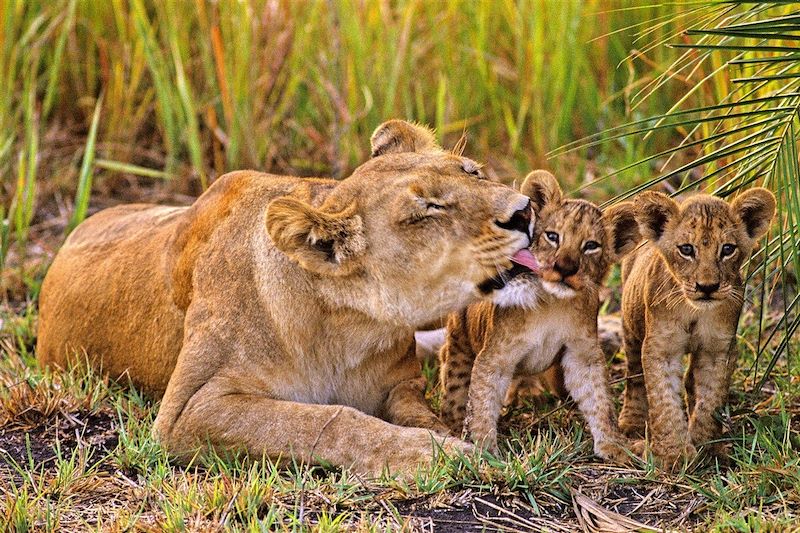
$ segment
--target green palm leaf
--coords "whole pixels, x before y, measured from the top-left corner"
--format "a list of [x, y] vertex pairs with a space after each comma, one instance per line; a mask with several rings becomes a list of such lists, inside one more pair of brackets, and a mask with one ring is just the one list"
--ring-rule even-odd
[[[664, 114], [643, 119], [584, 138], [551, 152], [554, 156], [631, 136], [645, 138], [682, 131], [682, 140], [675, 146], [642, 159], [597, 179], [593, 184], [662, 160], [655, 176], [623, 192], [607, 203], [615, 203], [656, 185], [666, 185], [674, 195], [692, 189], [700, 189], [725, 197], [752, 185], [761, 185], [773, 191], [778, 199], [778, 213], [773, 229], [748, 264], [749, 298], [753, 299], [759, 328], [756, 363], [759, 390], [781, 356], [789, 353], [792, 338], [800, 326], [800, 297], [797, 290], [797, 276], [800, 272], [800, 168], [798, 161], [797, 139], [800, 132], [800, 12], [797, 3], [776, 1], [770, 2], [710, 2], [688, 4], [686, 13], [677, 15], [673, 20], [687, 25], [678, 42], [669, 45], [686, 51], [658, 77], [642, 88], [635, 99], [634, 107], [655, 94], [676, 77], [707, 73]], [[697, 108], [682, 109], [690, 97], [714, 91], [721, 95], [718, 100]], [[679, 187], [671, 183], [680, 180]]]

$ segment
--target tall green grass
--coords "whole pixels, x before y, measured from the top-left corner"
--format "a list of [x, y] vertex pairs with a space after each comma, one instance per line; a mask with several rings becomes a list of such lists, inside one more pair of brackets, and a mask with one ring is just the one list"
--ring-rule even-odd
[[[547, 163], [546, 151], [619, 122], [630, 112], [630, 90], [660, 73], [657, 66], [673, 60], [676, 53], [660, 46], [629, 60], [629, 51], [640, 45], [626, 28], [648, 21], [666, 21], [678, 8], [644, 6], [635, 1], [459, 0], [436, 2], [405, 0], [391, 3], [375, 0], [297, 1], [238, 0], [154, 1], [0, 0], [0, 176], [21, 176], [21, 182], [4, 178], [2, 186], [4, 213], [13, 223], [15, 240], [24, 246], [35, 211], [56, 192], [76, 197], [71, 227], [85, 215], [94, 173], [128, 175], [189, 178], [198, 192], [220, 173], [244, 167], [339, 177], [368, 156], [367, 137], [377, 124], [390, 117], [411, 118], [434, 125], [442, 141], [452, 143], [468, 130], [471, 154], [491, 161], [502, 178], [510, 179], [532, 167], [547, 164], [567, 175], [580, 177], [586, 172], [581, 157]], [[639, 154], [640, 148], [618, 145], [590, 155], [603, 167]], [[100, 93], [104, 95], [102, 116], [89, 143], [91, 123]], [[668, 37], [673, 26], [662, 22], [651, 28], [653, 40]], [[664, 103], [652, 100], [636, 113], [665, 111]], [[58, 151], [43, 138], [61, 138]]]
[[[661, 75], [641, 89], [637, 103], [661, 94], [664, 84], [689, 71], [704, 73], [693, 87], [666, 111], [638, 121], [626, 123], [569, 144], [553, 154], [605, 144], [611, 139], [645, 139], [680, 133], [680, 142], [613, 170], [597, 181], [620, 176], [660, 160], [660, 165], [655, 175], [621, 191], [607, 203], [628, 198], [648, 188], [667, 185], [673, 194], [699, 189], [724, 197], [731, 196], [750, 186], [761, 185], [774, 192], [777, 199], [776, 221], [758, 253], [750, 260], [749, 280], [754, 290], [747, 296], [757, 311], [756, 367], [762, 364], [756, 387], [761, 389], [781, 355], [791, 356], [790, 341], [800, 327], [800, 294], [796, 288], [800, 267], [800, 165], [798, 161], [798, 141], [800, 129], [800, 11], [797, 3], [772, 1], [768, 2], [700, 2], [690, 6], [671, 20], [684, 31], [671, 40], [671, 46], [681, 52]], [[691, 105], [693, 96], [703, 92], [712, 95], [712, 101], [705, 105]]]

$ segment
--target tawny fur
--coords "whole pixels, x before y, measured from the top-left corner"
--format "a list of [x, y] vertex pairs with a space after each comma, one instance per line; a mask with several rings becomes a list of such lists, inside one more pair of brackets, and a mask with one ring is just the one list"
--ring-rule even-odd
[[[545, 376], [551, 387], [557, 390], [562, 387], [575, 399], [593, 435], [595, 453], [606, 459], [620, 461], [626, 460], [625, 440], [617, 428], [613, 403], [609, 393], [605, 359], [598, 340], [597, 322], [599, 306], [599, 291], [610, 265], [639, 242], [639, 235], [632, 204], [622, 203], [602, 213], [596, 206], [586, 201], [565, 199], [555, 178], [549, 173], [539, 171], [529, 175], [521, 190], [530, 197], [537, 217], [531, 251], [541, 265], [540, 278], [527, 274], [514, 279], [490, 301], [472, 305], [463, 312], [451, 315], [448, 322], [447, 339], [441, 351], [442, 418], [456, 433], [461, 431], [474, 442], [493, 450], [497, 448], [497, 422], [503, 402], [515, 376], [531, 376], [551, 368]], [[557, 236], [557, 243], [550, 240], [548, 234]]]
[[[775, 199], [768, 190], [755, 188], [742, 193], [730, 203], [708, 195], [691, 196], [680, 205], [661, 193], [647, 192], [637, 196], [637, 218], [642, 235], [650, 240], [623, 261], [623, 315], [624, 347], [627, 359], [627, 375], [624, 402], [619, 421], [621, 429], [631, 437], [649, 436], [651, 450], [664, 467], [670, 468], [695, 455], [697, 447], [718, 436], [720, 428], [713, 413], [726, 402], [731, 374], [735, 368], [738, 354], [735, 335], [744, 296], [740, 267], [751, 254], [756, 241], [767, 231], [775, 210]], [[691, 359], [685, 376], [686, 404], [682, 400], [684, 386], [681, 381], [682, 359], [688, 352]], [[723, 253], [724, 244], [735, 245], [733, 254], [726, 257]], [[693, 252], [690, 256], [681, 255], [681, 245], [691, 245]], [[706, 296], [697, 286], [715, 289]], [[644, 442], [640, 440], [634, 448], [644, 450]]]
[[[528, 198], [511, 189], [480, 178], [475, 162], [439, 149], [428, 130], [400, 121], [391, 121], [376, 129], [372, 150], [377, 154], [343, 181], [274, 176], [251, 171], [236, 172], [221, 177], [191, 207], [127, 206], [101, 211], [76, 229], [56, 257], [42, 286], [37, 354], [40, 362], [62, 366], [84, 358], [110, 376], [130, 381], [153, 398], [163, 396], [155, 423], [154, 434], [173, 454], [186, 459], [210, 446], [219, 453], [238, 451], [279, 460], [325, 461], [375, 475], [385, 468], [406, 473], [431, 460], [448, 431], [423, 400], [420, 366], [413, 351], [413, 329], [467, 305], [481, 296], [477, 287], [510, 265], [509, 257], [530, 243], [527, 232], [497, 226], [528, 206]], [[448, 437], [445, 450], [469, 450], [467, 443]]]

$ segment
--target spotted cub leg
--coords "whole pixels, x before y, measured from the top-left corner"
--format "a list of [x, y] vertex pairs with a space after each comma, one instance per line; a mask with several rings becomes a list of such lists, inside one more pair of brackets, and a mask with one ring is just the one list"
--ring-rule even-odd
[[472, 369], [471, 382], [464, 426], [464, 437], [476, 444], [476, 445], [493, 453], [497, 451], [497, 424], [505, 397], [511, 385], [517, 365], [525, 354], [515, 354], [510, 347], [499, 347], [488, 344], [476, 357]]
[[447, 338], [440, 351], [439, 357], [440, 363], [441, 409], [441, 419], [456, 436], [462, 434], [468, 399], [468, 393], [470, 386], [472, 368], [475, 357], [464, 328], [459, 327], [460, 318], [454, 316], [448, 321]]
[[623, 404], [619, 419], [619, 426], [623, 433], [629, 437], [643, 437], [648, 417], [648, 404], [642, 365], [641, 342], [626, 331], [624, 342], [624, 347], [627, 365]]
[[[688, 372], [691, 373], [694, 391], [693, 403], [690, 407], [689, 432], [692, 442], [696, 446], [702, 445], [718, 437], [721, 431], [720, 424], [714, 415], [716, 411], [724, 405], [727, 399], [732, 371], [735, 367], [738, 356], [738, 350], [733, 342], [728, 350], [703, 350], [692, 356]], [[721, 451], [721, 447], [715, 446], [713, 451]]]
[[598, 343], [589, 342], [585, 344], [569, 346], [565, 351], [562, 360], [564, 383], [566, 389], [575, 401], [586, 420], [594, 441], [594, 451], [596, 455], [606, 460], [618, 462], [626, 462], [630, 459], [626, 451], [627, 441], [618, 428], [613, 404], [608, 387], [608, 380], [604, 355]]
[[679, 343], [665, 335], [659, 336], [650, 335], [644, 341], [642, 347], [642, 364], [649, 408], [648, 426], [650, 446], [654, 454], [665, 468], [674, 468], [683, 457], [690, 458], [696, 454], [696, 450], [691, 441], [682, 395], [683, 384], [681, 378], [682, 364], [682, 354], [676, 353], [675, 348]]

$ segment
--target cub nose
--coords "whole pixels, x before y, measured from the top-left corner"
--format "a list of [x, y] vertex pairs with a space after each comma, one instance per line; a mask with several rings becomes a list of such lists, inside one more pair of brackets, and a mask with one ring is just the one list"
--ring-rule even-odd
[[571, 260], [558, 260], [554, 265], [553, 269], [563, 277], [561, 278], [566, 278], [571, 276], [577, 273], [579, 267], [577, 263]]
[[719, 283], [709, 284], [704, 284], [696, 283], [696, 290], [708, 296], [715, 292], [719, 289]]
[[503, 229], [522, 232], [530, 237], [530, 225], [532, 217], [532, 209], [530, 199], [522, 209], [520, 209], [514, 212], [507, 221], [495, 220], [495, 224]]

